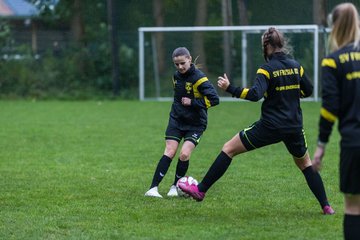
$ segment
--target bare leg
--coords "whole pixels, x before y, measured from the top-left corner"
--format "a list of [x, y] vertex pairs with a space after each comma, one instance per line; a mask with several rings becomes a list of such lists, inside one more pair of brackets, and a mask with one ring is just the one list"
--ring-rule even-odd
[[164, 154], [165, 155], [172, 159], [173, 159], [176, 153], [177, 149], [179, 145], [179, 143], [177, 141], [173, 140], [166, 140], [166, 144]]
[[193, 143], [190, 141], [185, 141], [182, 146], [181, 151], [179, 157], [179, 159], [182, 161], [188, 161], [190, 158], [191, 154], [195, 147], [194, 143]]
[[175, 175], [173, 185], [176, 185], [177, 181], [182, 177], [186, 175], [189, 166], [189, 162], [191, 155], [192, 152], [195, 148], [195, 144], [190, 141], [185, 141], [182, 146], [179, 157], [179, 159], [177, 163]]
[[236, 134], [232, 139], [225, 143], [222, 149], [223, 152], [227, 154], [230, 158], [232, 158], [237, 155], [247, 151], [240, 138], [239, 134]]
[[345, 198], [345, 214], [354, 215], [360, 215], [360, 194], [354, 195], [346, 194], [344, 198]]

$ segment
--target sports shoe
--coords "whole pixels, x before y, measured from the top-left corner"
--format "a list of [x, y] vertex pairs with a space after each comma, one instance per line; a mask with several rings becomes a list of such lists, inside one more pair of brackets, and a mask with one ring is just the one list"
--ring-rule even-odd
[[205, 192], [200, 192], [197, 185], [193, 183], [189, 185], [190, 184], [182, 183], [178, 183], [179, 188], [184, 192], [188, 194], [194, 199], [197, 201], [201, 201], [203, 200], [205, 196]]
[[326, 215], [331, 215], [335, 214], [335, 212], [332, 208], [332, 207], [328, 205], [324, 207], [323, 210], [323, 214]]
[[170, 188], [169, 193], [168, 191], [167, 196], [172, 197], [178, 197], [178, 193], [175, 185], [172, 185]]
[[154, 187], [150, 189], [145, 193], [144, 197], [145, 196], [150, 197], [154, 197], [163, 198], [162, 195], [160, 195], [158, 191], [158, 187]]

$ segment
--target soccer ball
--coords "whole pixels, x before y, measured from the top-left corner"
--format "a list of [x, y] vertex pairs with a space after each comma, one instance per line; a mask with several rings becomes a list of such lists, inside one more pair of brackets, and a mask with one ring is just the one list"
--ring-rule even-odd
[[179, 184], [183, 184], [187, 185], [196, 184], [197, 186], [198, 182], [198, 181], [192, 177], [190, 176], [185, 176], [181, 178], [180, 178], [176, 184], [176, 188], [179, 196], [185, 197], [189, 197], [189, 195], [184, 192], [180, 189]]

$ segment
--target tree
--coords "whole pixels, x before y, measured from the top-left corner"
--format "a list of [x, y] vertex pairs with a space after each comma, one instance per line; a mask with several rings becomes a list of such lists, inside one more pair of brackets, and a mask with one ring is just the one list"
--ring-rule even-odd
[[[313, 0], [313, 22], [321, 27], [325, 28], [327, 25], [326, 6], [326, 0]], [[325, 48], [322, 41], [319, 41], [319, 52], [320, 54], [319, 59], [320, 59], [324, 56], [325, 52]]]
[[[165, 67], [165, 55], [163, 45], [164, 47], [164, 34], [161, 32], [157, 32], [159, 33], [155, 33], [155, 52], [157, 56], [156, 59], [157, 66], [159, 74], [161, 75], [164, 73]], [[155, 21], [155, 25], [158, 27], [163, 27], [164, 25], [164, 13], [163, 0], [153, 0], [153, 14]]]
[[[232, 54], [233, 44], [232, 33], [228, 31], [224, 31], [223, 34], [223, 49], [224, 65], [224, 69], [225, 73], [227, 73], [229, 77], [231, 77], [232, 69]], [[232, 22], [232, 13], [231, 0], [222, 0], [222, 21], [224, 26], [229, 26], [233, 25]]]
[[[313, 22], [321, 27], [326, 27], [327, 23], [326, 14], [326, 0], [313, 0]], [[318, 44], [319, 50], [319, 62], [325, 56], [326, 52], [326, 47], [323, 41], [319, 41], [319, 46]], [[321, 76], [321, 71], [319, 74], [320, 78]], [[324, 35], [323, 33], [324, 38], [326, 37], [325, 33]]]
[[119, 68], [119, 56], [118, 37], [118, 33], [116, 23], [116, 5], [114, 1], [115, 0], [107, 0], [108, 8], [108, 20], [109, 36], [111, 48], [112, 70], [112, 74], [113, 92], [114, 96], [118, 96], [119, 94], [120, 89]]
[[[239, 15], [239, 25], [249, 25], [248, 12], [247, 6], [245, 0], [237, 0], [237, 3]], [[253, 60], [252, 62], [253, 57], [253, 53], [251, 44], [248, 44], [246, 49], [247, 53], [247, 56], [249, 60], [247, 63], [249, 72], [253, 72]], [[246, 79], [243, 79], [243, 83], [245, 80]], [[244, 85], [243, 87], [245, 87]]]
[[[152, 44], [153, 62], [154, 76], [156, 97], [160, 97], [160, 75], [163, 75], [165, 70], [165, 55], [163, 45], [164, 47], [164, 34], [161, 32], [157, 32], [152, 34]], [[158, 27], [163, 27], [164, 25], [164, 12], [163, 1], [161, 0], [153, 0], [153, 16], [155, 20], [155, 25]]]
[[326, 26], [327, 23], [326, 18], [326, 0], [313, 0], [313, 20], [315, 24], [322, 26]]
[[247, 11], [247, 7], [245, 1], [246, 0], [237, 0], [237, 4], [239, 13], [239, 24], [242, 25], [249, 25], [249, 23]]
[[41, 13], [41, 14], [45, 14], [50, 11], [53, 11], [58, 3], [60, 1], [58, 0], [26, 0], [29, 2], [35, 5]]
[[84, 38], [84, 24], [83, 19], [82, 4], [81, 0], [74, 0], [73, 2], [72, 9], [73, 7], [73, 12], [71, 24], [71, 30], [73, 34], [74, 40], [79, 43], [81, 43]]
[[[193, 57], [198, 55], [201, 59], [201, 65], [204, 72], [208, 72], [206, 61], [206, 54], [204, 44], [204, 34], [202, 31], [198, 31], [193, 34]], [[195, 26], [206, 26], [207, 20], [207, 0], [198, 0], [196, 6], [196, 11]]]

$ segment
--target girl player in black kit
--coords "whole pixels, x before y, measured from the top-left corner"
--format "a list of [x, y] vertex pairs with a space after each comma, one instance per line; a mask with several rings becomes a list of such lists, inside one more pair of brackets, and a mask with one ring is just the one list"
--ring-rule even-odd
[[165, 133], [166, 147], [163, 155], [159, 161], [156, 169], [153, 178], [150, 188], [145, 194], [145, 196], [162, 198], [162, 196], [158, 191], [158, 186], [167, 172], [172, 160], [176, 153], [181, 140], [185, 140], [182, 145], [177, 164], [174, 182], [167, 195], [168, 197], [178, 196], [176, 185], [177, 181], [186, 174], [189, 164], [190, 155], [199, 142], [201, 137], [207, 126], [207, 109], [211, 107], [219, 104], [219, 98], [215, 89], [204, 73], [197, 68], [192, 62], [192, 58], [188, 49], [183, 46], [174, 50], [172, 57], [175, 66], [177, 70], [173, 76], [174, 94], [174, 98], [170, 114], [168, 126]]
[[343, 3], [336, 6], [332, 12], [330, 18], [332, 29], [329, 40], [331, 53], [322, 60], [322, 106], [320, 114], [318, 144], [314, 156], [313, 164], [316, 169], [320, 169], [322, 160], [324, 156], [326, 147], [335, 122], [338, 120], [338, 128], [341, 137], [340, 146], [340, 191], [344, 193], [344, 213], [343, 224], [344, 238], [347, 240], [360, 240], [360, 43], [359, 14], [355, 6], [351, 3]]
[[264, 57], [266, 61], [257, 71], [255, 82], [251, 88], [246, 88], [236, 87], [230, 84], [229, 80], [225, 74], [218, 78], [218, 86], [229, 93], [234, 97], [240, 98], [252, 101], [258, 101], [264, 97], [261, 110], [261, 116], [259, 120], [249, 127], [236, 134], [232, 139], [225, 143], [220, 153], [208, 171], [203, 179], [198, 185], [194, 184], [189, 185], [181, 183], [179, 186], [182, 190], [198, 201], [202, 201], [207, 191], [226, 171], [232, 160], [236, 155], [272, 144], [280, 142], [284, 142], [295, 163], [304, 175], [309, 187], [319, 202], [324, 214], [333, 214], [334, 210], [329, 205], [321, 177], [318, 172], [313, 170], [311, 160], [308, 153], [302, 119], [302, 112], [300, 106], [300, 98], [311, 96], [313, 88], [306, 75], [302, 66], [296, 61], [288, 56], [289, 51], [289, 47], [286, 40], [281, 32], [271, 26], [262, 36], [262, 42]]

